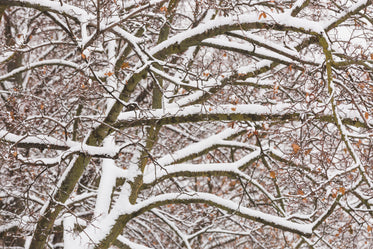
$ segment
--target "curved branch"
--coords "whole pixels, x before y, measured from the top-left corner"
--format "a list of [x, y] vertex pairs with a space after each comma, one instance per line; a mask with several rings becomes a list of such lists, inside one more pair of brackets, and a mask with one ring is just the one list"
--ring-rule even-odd
[[31, 8], [36, 9], [42, 12], [48, 11], [62, 15], [70, 18], [78, 22], [84, 22], [89, 19], [93, 19], [94, 17], [84, 10], [78, 7], [64, 3], [62, 6], [58, 1], [53, 1], [45, 0], [41, 1], [33, 0], [0, 0], [0, 5], [17, 6]]
[[165, 194], [154, 197], [135, 205], [133, 209], [138, 209], [137, 213], [143, 213], [155, 207], [173, 203], [179, 204], [198, 203], [205, 203], [222, 209], [242, 217], [274, 227], [286, 231], [298, 234], [307, 237], [311, 237], [313, 226], [310, 224], [301, 224], [289, 221], [287, 219], [244, 207], [232, 201], [224, 199], [215, 195], [206, 193], [190, 193], [186, 194], [174, 193]]
[[46, 60], [38, 62], [32, 63], [26, 66], [20, 67], [6, 74], [0, 76], [0, 81], [2, 81], [10, 78], [20, 73], [36, 68], [40, 67], [53, 65], [64, 66], [74, 68], [78, 70], [80, 70], [78, 64], [68, 61], [60, 59], [49, 59], [51, 60]]
[[162, 57], [169, 54], [184, 52], [190, 46], [198, 45], [202, 40], [235, 30], [262, 29], [270, 29], [282, 31], [291, 31], [303, 33], [316, 36], [323, 32], [323, 28], [319, 23], [311, 21], [311, 20], [306, 23], [302, 20], [291, 16], [287, 14], [272, 14], [268, 19], [264, 18], [260, 20], [257, 16], [251, 15], [241, 15], [234, 17], [220, 17], [187, 31], [178, 34], [154, 47], [150, 52], [157, 57]]
[[[169, 204], [180, 204], [205, 203], [218, 208], [247, 219], [289, 232], [301, 235], [301, 236], [310, 237], [313, 232], [313, 224], [302, 224], [293, 222], [281, 217], [269, 214], [242, 206], [239, 204], [229, 200], [227, 200], [212, 194], [198, 192], [192, 193], [171, 193], [159, 195], [148, 199], [125, 209], [125, 214], [114, 214], [107, 218], [112, 221], [104, 222], [103, 223], [108, 225], [109, 231], [106, 235], [97, 230], [96, 229], [95, 234], [101, 237], [96, 245], [96, 248], [107, 248], [111, 239], [115, 238], [121, 229], [130, 219], [148, 211], [154, 208]], [[103, 229], [108, 229], [105, 227], [100, 227]], [[86, 236], [95, 237], [88, 234]], [[114, 220], [115, 224], [112, 223]]]

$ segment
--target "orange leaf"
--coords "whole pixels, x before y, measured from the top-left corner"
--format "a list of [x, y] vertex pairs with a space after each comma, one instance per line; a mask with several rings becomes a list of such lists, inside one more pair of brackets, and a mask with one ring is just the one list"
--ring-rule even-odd
[[259, 16], [259, 21], [263, 16], [264, 20], [267, 16], [265, 12], [262, 12]]
[[85, 61], [86, 57], [84, 53], [83, 53], [81, 53], [82, 60], [83, 58]]
[[15, 151], [12, 153], [14, 157], [17, 157], [17, 151]]
[[343, 195], [344, 195], [346, 190], [345, 189], [344, 187], [340, 187], [339, 190], [342, 194]]
[[312, 151], [312, 147], [311, 149], [309, 149], [305, 151], [305, 155], [307, 155]]
[[276, 177], [276, 172], [274, 171], [270, 171], [270, 177], [273, 179], [277, 178]]
[[370, 57], [373, 61], [373, 52], [371, 55], [370, 53]]
[[231, 109], [232, 111], [236, 111], [236, 107], [232, 107]]
[[121, 69], [128, 68], [129, 68], [129, 63], [127, 62], [123, 62], [121, 66]]
[[108, 72], [103, 75], [105, 75], [110, 77], [111, 76], [115, 73], [112, 72]]
[[40, 104], [40, 109], [43, 110], [44, 108], [44, 104], [42, 104], [44, 103]]
[[365, 118], [366, 120], [370, 117], [369, 116], [368, 112], [365, 112]]
[[362, 144], [362, 140], [360, 138], [357, 144], [356, 142], [356, 145], [359, 149], [361, 144]]
[[15, 120], [14, 113], [15, 112], [11, 111], [10, 114], [12, 120]]
[[372, 228], [369, 224], [367, 227], [367, 231], [370, 232], [372, 231]]
[[230, 187], [234, 187], [236, 185], [236, 181], [234, 180], [230, 182], [229, 185]]
[[292, 146], [294, 153], [296, 153], [300, 150], [300, 146], [294, 143], [293, 142]]
[[160, 11], [163, 12], [167, 12], [167, 7], [164, 6], [160, 8]]
[[275, 94], [278, 93], [279, 85], [275, 84], [273, 90]]

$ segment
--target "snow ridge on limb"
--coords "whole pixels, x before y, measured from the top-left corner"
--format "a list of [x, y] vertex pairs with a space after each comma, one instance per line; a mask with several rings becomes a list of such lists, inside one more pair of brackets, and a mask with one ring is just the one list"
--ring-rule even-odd
[[61, 3], [57, 1], [41, 0], [43, 1], [33, 0], [0, 0], [0, 4], [4, 5], [15, 6], [19, 6], [37, 9], [41, 11], [50, 11], [59, 14], [61, 14], [79, 21], [81, 22], [85, 22], [92, 19], [96, 18], [81, 8], [71, 5], [64, 3], [61, 6]]
[[47, 148], [55, 149], [60, 150], [66, 150], [80, 145], [80, 143], [78, 142], [73, 141], [69, 140], [63, 140], [57, 139], [53, 137], [44, 135], [34, 135], [36, 136], [28, 135], [22, 136], [11, 133], [6, 130], [2, 129], [1, 131], [0, 129], [0, 140], [1, 140], [5, 142], [13, 143], [17, 145], [17, 147], [22, 147], [26, 148], [31, 147], [29, 148], [34, 147], [42, 149]]
[[184, 201], [188, 203], [206, 203], [220, 208], [227, 211], [232, 212], [237, 215], [271, 226], [275, 227], [307, 237], [311, 236], [313, 228], [313, 224], [302, 224], [289, 221], [287, 219], [269, 214], [264, 213], [259, 211], [244, 207], [232, 201], [224, 199], [215, 195], [207, 193], [193, 192], [189, 193], [182, 194], [178, 193], [173, 193], [165, 194], [158, 196], [150, 198], [147, 200], [133, 206], [134, 210], [145, 210], [151, 208], [149, 207], [157, 206], [161, 203], [183, 203]]
[[51, 60], [46, 60], [33, 63], [23, 67], [19, 67], [8, 73], [3, 75], [0, 75], [0, 81], [3, 81], [12, 77], [17, 74], [27, 71], [34, 68], [52, 65], [60, 66], [64, 66], [77, 69], [80, 70], [80, 66], [77, 64], [73, 62], [65, 60], [59, 59], [49, 59]]
[[[98, 224], [94, 224], [95, 229], [91, 226], [83, 231], [82, 237], [89, 238], [95, 238], [96, 247], [101, 245], [102, 242], [114, 232], [112, 227], [116, 220], [121, 220], [126, 221], [125, 217], [131, 216], [131, 214], [143, 213], [152, 209], [153, 208], [169, 204], [205, 203], [227, 211], [239, 216], [277, 228], [304, 236], [309, 238], [312, 234], [313, 224], [303, 224], [290, 221], [285, 218], [265, 213], [249, 208], [244, 207], [237, 203], [208, 193], [194, 192], [188, 193], [173, 193], [163, 194], [153, 197], [134, 205], [127, 206], [115, 212], [112, 212], [104, 219], [107, 220], [100, 223], [105, 225], [97, 228]], [[85, 244], [84, 239], [77, 243], [81, 245]], [[91, 247], [83, 247], [87, 249]]]
[[144, 184], [149, 184], [149, 185], [166, 177], [168, 178], [178, 176], [185, 176], [224, 175], [240, 176], [241, 172], [242, 173], [239, 169], [257, 160], [261, 155], [261, 151], [258, 147], [256, 150], [248, 154], [236, 162], [228, 163], [201, 164], [187, 164], [189, 163], [174, 164], [164, 167], [160, 166], [152, 171], [149, 167], [147, 175], [145, 172], [144, 180]]
[[[327, 231], [337, 223], [351, 241], [370, 234], [360, 228], [357, 235], [347, 231], [369, 223], [360, 220], [360, 213], [371, 211], [371, 197], [363, 175], [369, 175], [372, 118], [371, 103], [370, 45], [357, 52], [352, 45], [356, 36], [368, 37], [371, 31], [367, 13], [372, 13], [367, 1], [337, 1], [320, 3], [301, 0], [288, 3], [269, 1], [221, 1], [220, 5], [207, 1], [172, 0], [168, 1], [101, 1], [75, 2], [83, 11], [61, 1], [0, 0], [0, 16], [4, 8], [14, 29], [15, 43], [23, 42], [20, 36], [40, 24], [29, 45], [6, 45], [1, 51], [15, 51], [13, 57], [24, 56], [16, 68], [5, 60], [0, 67], [3, 79], [0, 85], [4, 110], [0, 115], [13, 134], [0, 130], [9, 170], [2, 167], [12, 182], [13, 168], [27, 169], [24, 186], [31, 182], [30, 194], [30, 225], [38, 222], [35, 231], [24, 230], [23, 234], [33, 236], [31, 248], [43, 249], [49, 242], [51, 247], [62, 245], [62, 238], [56, 242], [61, 224], [65, 224], [66, 248], [108, 248], [112, 245], [127, 248], [142, 248], [128, 240], [137, 238], [133, 230], [151, 229], [151, 235], [142, 238], [148, 246], [159, 242], [159, 247], [172, 248], [176, 246], [212, 248], [220, 243], [239, 248], [247, 237], [263, 248], [282, 241], [278, 236], [268, 240], [255, 233], [267, 223], [280, 229], [264, 228], [265, 232], [277, 235], [285, 234], [284, 244], [300, 248], [304, 242], [316, 247], [335, 236]], [[65, 65], [54, 65], [44, 74], [40, 75], [35, 62], [42, 58], [52, 62], [67, 54], [63, 58], [82, 65], [66, 69]], [[314, 231], [311, 240], [290, 233], [294, 223], [303, 226], [294, 232], [300, 235], [304, 225], [309, 225]], [[208, 233], [238, 230], [236, 236], [240, 241], [219, 240], [223, 235]], [[351, 40], [339, 39], [338, 27], [352, 31]], [[13, 191], [10, 185], [6, 202], [13, 196], [22, 201], [25, 193]], [[18, 113], [19, 103], [33, 105], [29, 113]], [[38, 108], [38, 100], [52, 101], [55, 105]], [[328, 39], [331, 45], [324, 52], [318, 43]], [[102, 143], [110, 133], [120, 142]], [[39, 179], [33, 178], [34, 171], [46, 169]], [[242, 213], [241, 217], [230, 215], [220, 209]], [[249, 213], [255, 222], [241, 222]], [[161, 210], [158, 216], [150, 212], [153, 206]], [[336, 25], [336, 29], [327, 36], [323, 33]], [[196, 223], [202, 214], [207, 223]], [[172, 242], [161, 238], [172, 233]], [[206, 192], [213, 193], [219, 197], [205, 196]], [[148, 10], [147, 5], [161, 3]], [[338, 56], [339, 62], [333, 62], [332, 56]], [[6, 2], [15, 7], [1, 7]], [[221, 127], [232, 127], [220, 133]], [[256, 216], [251, 210], [263, 212]], [[227, 203], [219, 198], [236, 201]], [[262, 214], [274, 215], [264, 219]], [[82, 17], [85, 11], [92, 16]], [[24, 69], [30, 63], [34, 68]], [[40, 91], [39, 85], [48, 85]], [[39, 182], [48, 185], [46, 190]], [[40, 134], [31, 136], [15, 134]]]
[[257, 28], [270, 27], [273, 29], [284, 30], [288, 29], [313, 35], [318, 35], [323, 33], [324, 31], [320, 23], [309, 20], [306, 21], [302, 19], [294, 17], [285, 13], [283, 14], [275, 14], [271, 13], [267, 19], [264, 18], [259, 21], [257, 16], [247, 15], [239, 15], [235, 17], [220, 17], [201, 25], [196, 28], [180, 33], [161, 43], [150, 50], [150, 53], [155, 55], [160, 54], [167, 54], [184, 51], [188, 47], [198, 44], [201, 40], [221, 34], [230, 31], [242, 29], [253, 29]]
[[[305, 107], [311, 111], [305, 113], [303, 105], [284, 103], [279, 104], [267, 105], [265, 106], [257, 104], [227, 105], [214, 106], [202, 105], [194, 105], [183, 107], [170, 107], [165, 110], [160, 109], [154, 110], [144, 110], [124, 112], [119, 115], [118, 120], [113, 126], [117, 128], [123, 128], [133, 126], [148, 125], [156, 123], [163, 124], [172, 124], [209, 121], [229, 120], [270, 121], [283, 121], [300, 120], [301, 115], [308, 115], [317, 119], [328, 122], [333, 122], [332, 111], [323, 107], [317, 105], [313, 107]], [[339, 106], [346, 109], [342, 122], [358, 127], [366, 127], [366, 123], [357, 111], [349, 110], [350, 106], [343, 106]]]
[[121, 151], [125, 148], [134, 145], [133, 143], [130, 143], [119, 146], [113, 146], [115, 147], [107, 146], [98, 147], [94, 146], [89, 146], [85, 144], [80, 144], [76, 146], [70, 148], [62, 152], [59, 156], [52, 158], [32, 158], [24, 157], [21, 155], [17, 155], [17, 159], [26, 164], [41, 165], [49, 166], [49, 167], [60, 164], [64, 160], [75, 154], [81, 154], [94, 157], [103, 158], [116, 158]]
[[214, 146], [218, 145], [226, 139], [236, 136], [244, 130], [237, 128], [228, 128], [215, 135], [211, 136], [196, 143], [189, 145], [184, 148], [173, 153], [165, 156], [157, 160], [157, 164], [164, 166], [181, 162], [188, 160], [190, 157], [199, 155], [200, 154], [207, 150], [211, 150]]

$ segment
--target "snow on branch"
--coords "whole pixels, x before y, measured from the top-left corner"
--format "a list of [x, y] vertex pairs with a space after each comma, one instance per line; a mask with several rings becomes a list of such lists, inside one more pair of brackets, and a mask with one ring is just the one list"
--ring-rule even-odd
[[14, 144], [14, 146], [18, 147], [29, 148], [36, 148], [43, 149], [47, 148], [59, 150], [67, 150], [73, 147], [77, 147], [81, 146], [81, 143], [70, 140], [63, 140], [55, 138], [50, 136], [44, 135], [26, 135], [22, 136], [11, 133], [3, 129], [4, 130], [0, 130], [0, 140]]
[[41, 11], [49, 11], [69, 17], [79, 21], [84, 22], [90, 19], [94, 20], [94, 16], [88, 13], [88, 12], [81, 8], [71, 5], [57, 1], [41, 0], [43, 1], [35, 0], [0, 0], [0, 5], [19, 6], [37, 9]]
[[254, 104], [248, 104], [246, 105], [224, 105], [216, 106], [196, 105], [179, 108], [175, 107], [164, 110], [161, 109], [157, 110], [147, 110], [126, 112], [119, 115], [118, 121], [113, 127], [121, 128], [131, 126], [145, 125], [154, 123], [165, 124], [172, 124], [190, 122], [221, 120], [247, 120], [258, 121], [272, 119], [292, 119], [300, 114], [290, 110], [289, 109], [293, 106], [289, 104], [281, 104], [269, 106], [265, 106]]
[[259, 148], [257, 150], [248, 154], [236, 162], [228, 163], [199, 164], [189, 164], [185, 163], [181, 164], [173, 164], [166, 167], [158, 167], [152, 172], [149, 168], [147, 173], [144, 177], [144, 184], [151, 184], [156, 181], [162, 180], [164, 178], [168, 178], [182, 176], [192, 176], [194, 177], [199, 176], [218, 175], [222, 175], [241, 176], [240, 168], [250, 164], [255, 161], [261, 156], [261, 152]]
[[[141, 245], [133, 242], [123, 236], [118, 236], [117, 240], [123, 245], [126, 246], [123, 248], [136, 249], [152, 249], [152, 248]], [[114, 242], [115, 245], [118, 242]]]
[[202, 40], [222, 34], [229, 31], [245, 29], [243, 30], [251, 29], [264, 28], [278, 30], [289, 30], [314, 35], [322, 34], [324, 30], [320, 23], [312, 21], [294, 17], [288, 14], [276, 14], [272, 13], [268, 14], [268, 18], [259, 19], [258, 16], [252, 15], [241, 15], [230, 17], [220, 17], [202, 24], [197, 27], [178, 34], [154, 47], [150, 51], [152, 55], [162, 54], [167, 54], [184, 51], [188, 47], [196, 45]]
[[49, 166], [49, 167], [61, 164], [61, 162], [73, 155], [77, 154], [81, 154], [93, 157], [110, 158], [116, 158], [121, 151], [122, 150], [127, 147], [134, 145], [133, 143], [127, 143], [120, 146], [102, 146], [104, 147], [89, 146], [85, 144], [80, 144], [77, 146], [72, 147], [67, 150], [62, 152], [59, 156], [52, 158], [40, 158], [24, 157], [21, 155], [17, 155], [17, 159], [19, 159], [23, 163], [27, 164], [40, 165]]
[[116, 203], [115, 206], [108, 215], [90, 225], [77, 236], [77, 240], [73, 243], [76, 245], [84, 245], [92, 241], [97, 247], [107, 243], [107, 240], [117, 233], [118, 226], [124, 226], [125, 224], [132, 215], [138, 215], [147, 212], [154, 208], [169, 204], [180, 204], [205, 203], [241, 217], [289, 232], [301, 235], [301, 236], [310, 237], [313, 232], [313, 223], [307, 224], [303, 224], [290, 221], [288, 219], [245, 207], [237, 203], [212, 194], [200, 192], [192, 192], [188, 193], [169, 193], [151, 197], [134, 205], [130, 205], [129, 203]]
[[291, 58], [268, 50], [268, 49], [258, 47], [258, 48], [253, 45], [249, 43], [242, 43], [227, 41], [217, 38], [210, 38], [202, 41], [200, 45], [212, 47], [225, 50], [232, 51], [248, 55], [254, 56], [263, 59], [265, 59], [284, 64], [285, 65], [294, 65], [302, 69], [302, 64], [300, 63], [314, 64], [314, 61], [306, 61], [298, 59], [301, 56]]
[[[120, 114], [117, 121], [113, 126], [117, 128], [121, 128], [145, 125], [158, 124], [172, 124], [196, 122], [211, 121], [234, 120], [240, 121], [244, 120], [253, 121], [283, 121], [285, 122], [297, 120], [308, 115], [324, 122], [335, 122], [331, 112], [321, 107], [315, 107], [313, 108], [284, 103], [279, 104], [269, 105], [265, 106], [256, 104], [236, 105], [222, 105], [216, 106], [200, 105], [196, 105], [178, 108], [179, 107], [170, 107], [164, 110], [160, 109], [154, 110], [140, 110], [125, 112]], [[346, 112], [342, 121], [347, 124], [358, 127], [366, 127], [365, 123], [360, 116], [358, 112], [350, 109], [348, 113]], [[345, 106], [347, 111], [350, 106]], [[308, 113], [303, 110], [309, 110]]]
[[328, 31], [336, 27], [345, 21], [353, 15], [357, 13], [361, 10], [372, 4], [372, 1], [370, 0], [360, 0], [352, 6], [338, 14], [337, 17], [336, 17], [331, 20], [325, 21], [325, 23], [323, 25], [325, 30], [329, 30]]
[[221, 143], [226, 139], [236, 136], [244, 130], [237, 128], [228, 128], [218, 133], [200, 141], [187, 146], [182, 149], [175, 152], [171, 154], [165, 156], [157, 160], [157, 164], [163, 165], [164, 166], [168, 165], [182, 162], [190, 159], [204, 153], [209, 150], [213, 149], [213, 148]]
[[174, 193], [164, 194], [150, 198], [135, 205], [131, 208], [131, 212], [144, 212], [158, 206], [173, 203], [179, 204], [184, 203], [184, 204], [193, 203], [205, 203], [222, 209], [239, 216], [277, 228], [304, 236], [309, 238], [312, 234], [313, 224], [302, 224], [293, 222], [281, 217], [276, 216], [252, 209], [244, 207], [234, 202], [217, 196], [213, 194], [197, 192], [191, 193]]
[[39, 67], [54, 65], [70, 67], [76, 69], [80, 70], [80, 66], [77, 64], [73, 62], [65, 60], [59, 59], [51, 59], [49, 60], [45, 60], [37, 62], [31, 63], [29, 65], [21, 67], [19, 67], [8, 73], [3, 75], [0, 75], [0, 81], [2, 81], [10, 78], [17, 74], [33, 69]]

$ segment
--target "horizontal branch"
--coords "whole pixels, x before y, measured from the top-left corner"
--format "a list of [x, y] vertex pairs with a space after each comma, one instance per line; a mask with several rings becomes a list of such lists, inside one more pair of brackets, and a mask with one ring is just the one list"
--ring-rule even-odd
[[81, 144], [80, 142], [76, 142], [69, 140], [63, 140], [55, 138], [50, 136], [44, 135], [24, 135], [24, 136], [11, 133], [5, 130], [0, 130], [0, 141], [5, 142], [12, 143], [15, 147], [24, 148], [31, 148], [46, 149], [67, 150], [73, 147], [80, 146]]
[[110, 158], [114, 159], [117, 158], [122, 149], [134, 145], [133, 143], [127, 143], [120, 146], [108, 146], [104, 147], [94, 146], [89, 146], [85, 144], [81, 144], [78, 146], [72, 147], [67, 150], [62, 152], [61, 154], [56, 157], [50, 158], [42, 158], [24, 157], [21, 155], [17, 155], [17, 159], [21, 161], [22, 163], [27, 164], [38, 165], [49, 166], [49, 167], [53, 166], [58, 165], [63, 161], [73, 155], [84, 155], [92, 157], [103, 158]]
[[[253, 121], [276, 120], [282, 119], [285, 120], [293, 120], [295, 116], [299, 116], [299, 113], [290, 110], [291, 106], [286, 104], [282, 105], [265, 106], [253, 104], [247, 105], [227, 105], [213, 106], [197, 105], [180, 108], [178, 107], [169, 107], [164, 110], [146, 110], [126, 112], [119, 115], [118, 120], [113, 126], [117, 128], [123, 128], [137, 126], [156, 124], [162, 124], [160, 125], [171, 124], [186, 123], [190, 122], [211, 121], [234, 120], [248, 120]], [[283, 113], [288, 109], [288, 113]]]
[[239, 204], [229, 200], [224, 199], [215, 195], [207, 193], [197, 193], [190, 193], [186, 194], [174, 193], [165, 194], [154, 197], [133, 206], [134, 210], [138, 210], [137, 212], [142, 213], [156, 207], [162, 206], [166, 204], [171, 204], [173, 203], [178, 204], [201, 203], [205, 203], [227, 211], [239, 216], [245, 218], [286, 231], [298, 234], [309, 238], [312, 234], [313, 226], [312, 224], [301, 224], [290, 221], [284, 218], [265, 213], [259, 211], [244, 207]]
[[[299, 121], [301, 118], [312, 117], [324, 122], [334, 123], [334, 117], [330, 114], [325, 114], [326, 111], [320, 112], [324, 109], [316, 108], [304, 107], [298, 105], [282, 104], [264, 106], [256, 104], [248, 104], [246, 105], [223, 105], [217, 106], [197, 105], [180, 108], [178, 107], [170, 107], [164, 110], [140, 110], [127, 112], [120, 114], [117, 122], [112, 126], [120, 129], [129, 127], [158, 124], [159, 125], [186, 123], [209, 121], [287, 121]], [[358, 127], [368, 128], [365, 122], [361, 121], [360, 115], [352, 110], [346, 110], [346, 114], [342, 121], [346, 124]], [[313, 112], [307, 111], [312, 109]], [[320, 113], [316, 113], [319, 109]]]
[[33, 63], [30, 64], [26, 66], [20, 67], [19, 67], [8, 73], [0, 76], [0, 81], [2, 81], [10, 78], [20, 73], [36, 68], [46, 66], [54, 65], [70, 67], [72, 68], [79, 69], [79, 65], [75, 63], [68, 61], [60, 59], [49, 59], [51, 60], [46, 60]]

